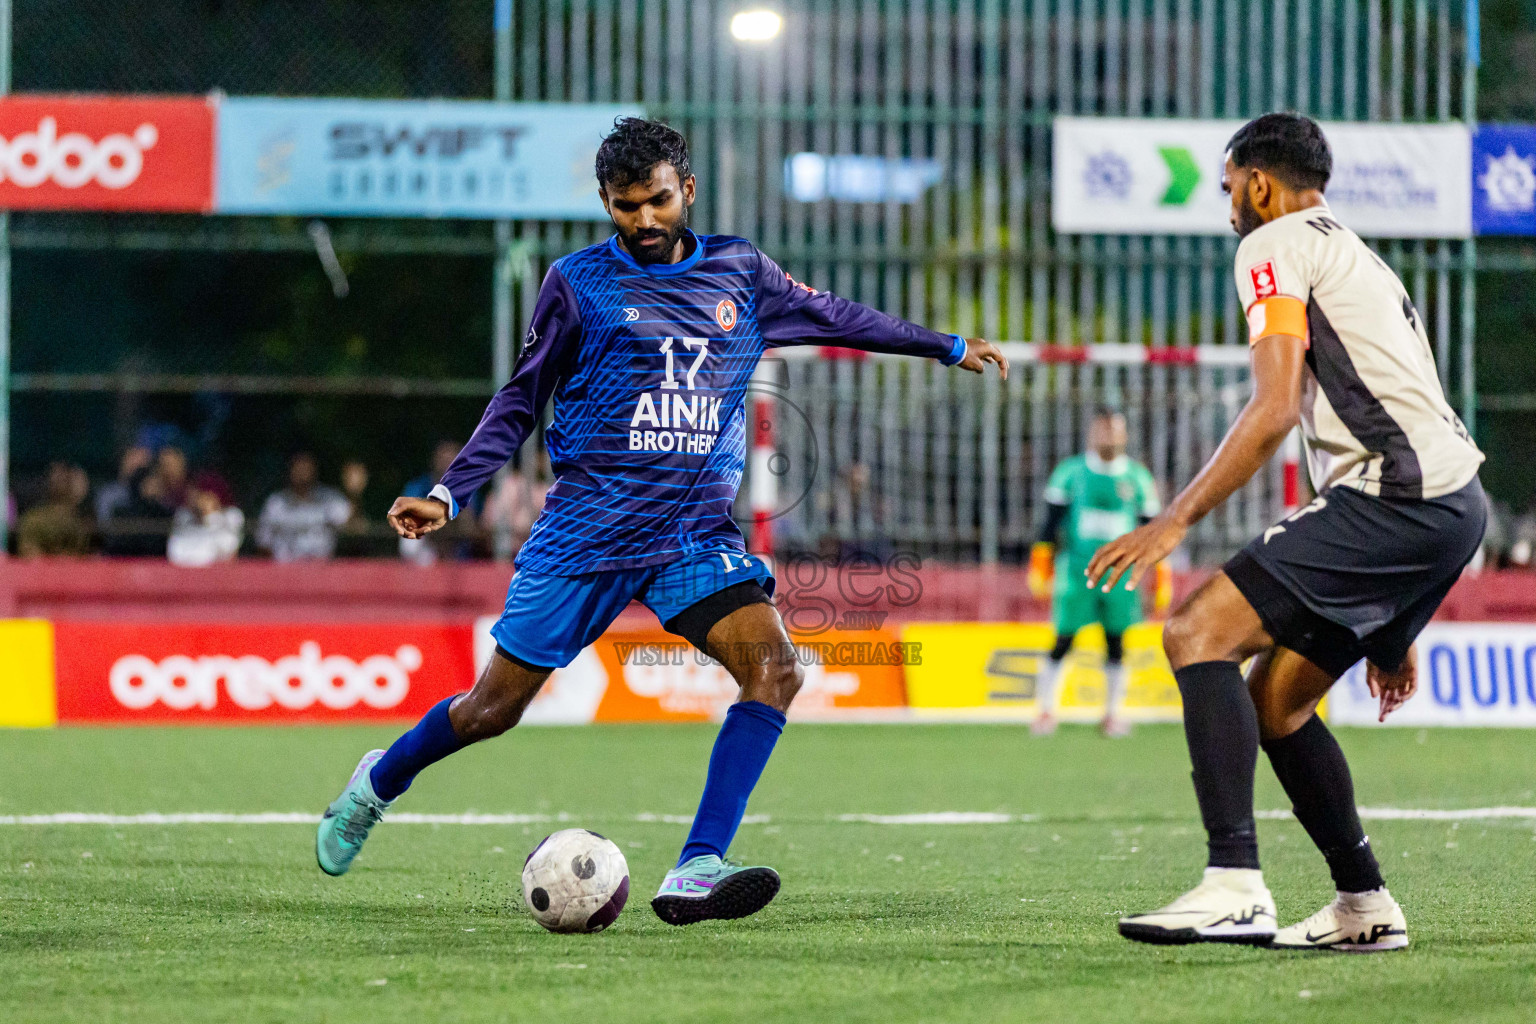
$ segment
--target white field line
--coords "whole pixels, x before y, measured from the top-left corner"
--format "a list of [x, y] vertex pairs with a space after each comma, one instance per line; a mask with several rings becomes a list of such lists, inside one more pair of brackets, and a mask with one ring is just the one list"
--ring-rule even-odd
[[[145, 825], [227, 825], [316, 824], [320, 816], [307, 812], [222, 813], [216, 812], [115, 814], [69, 812], [52, 814], [0, 815], [0, 826], [100, 825], [115, 826]], [[932, 812], [905, 814], [845, 814], [831, 817], [830, 822], [887, 825], [962, 825], [1034, 823], [1042, 822], [1093, 823], [1085, 819], [1024, 814], [1018, 815], [987, 812]], [[1406, 820], [1451, 821], [1503, 819], [1536, 819], [1536, 807], [1501, 806], [1467, 809], [1359, 808], [1363, 820]], [[577, 817], [569, 813], [547, 814], [486, 813], [432, 814], [401, 812], [388, 815], [390, 824], [496, 826], [571, 822]], [[638, 823], [691, 824], [692, 816], [642, 813], [630, 819]], [[1256, 812], [1256, 818], [1271, 820], [1291, 819], [1290, 810], [1265, 810]], [[747, 815], [742, 824], [768, 824], [773, 820], [767, 815]]]
[[1018, 822], [1030, 822], [1040, 820], [1038, 815], [1013, 815], [983, 812], [936, 812], [892, 815], [858, 814], [846, 814], [838, 816], [836, 820], [840, 822], [865, 823], [885, 825], [915, 825], [1002, 824]]
[[[1362, 820], [1412, 820], [1445, 821], [1506, 819], [1536, 819], [1536, 807], [1499, 806], [1473, 809], [1422, 809], [1382, 807], [1378, 808], [1362, 807], [1357, 810]], [[1256, 817], [1261, 819], [1280, 820], [1293, 818], [1293, 812], [1289, 810], [1256, 811]]]

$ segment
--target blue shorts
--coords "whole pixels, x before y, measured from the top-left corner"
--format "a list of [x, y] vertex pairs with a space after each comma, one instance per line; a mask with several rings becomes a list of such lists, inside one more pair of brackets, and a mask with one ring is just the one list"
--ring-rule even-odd
[[641, 601], [665, 625], [689, 607], [718, 592], [741, 583], [756, 582], [771, 596], [776, 583], [767, 565], [758, 557], [734, 548], [720, 547], [696, 552], [664, 565], [563, 576], [516, 570], [510, 585], [504, 612], [490, 632], [501, 649], [532, 666], [564, 667], [601, 635], [633, 599]]

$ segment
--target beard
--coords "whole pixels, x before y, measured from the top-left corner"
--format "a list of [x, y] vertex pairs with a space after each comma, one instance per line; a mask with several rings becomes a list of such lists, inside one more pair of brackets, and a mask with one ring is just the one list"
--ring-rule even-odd
[[1245, 190], [1241, 197], [1237, 212], [1237, 221], [1236, 230], [1240, 238], [1245, 237], [1264, 223], [1254, 206], [1250, 197]]
[[678, 219], [669, 230], [651, 229], [631, 234], [620, 233], [621, 241], [628, 252], [639, 264], [657, 264], [669, 262], [671, 255], [687, 229], [688, 209], [685, 205]]

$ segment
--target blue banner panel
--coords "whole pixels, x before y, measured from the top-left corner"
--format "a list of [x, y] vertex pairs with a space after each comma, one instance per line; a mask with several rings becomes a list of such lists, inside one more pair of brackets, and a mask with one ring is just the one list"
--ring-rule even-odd
[[1479, 124], [1473, 134], [1473, 209], [1474, 231], [1476, 235], [1536, 235], [1536, 125], [1520, 124]]
[[506, 104], [459, 101], [383, 101], [338, 99], [225, 98], [218, 117], [216, 213], [537, 219], [548, 220], [607, 219], [598, 197], [593, 165], [596, 149], [618, 116], [643, 114], [638, 107], [601, 104]]

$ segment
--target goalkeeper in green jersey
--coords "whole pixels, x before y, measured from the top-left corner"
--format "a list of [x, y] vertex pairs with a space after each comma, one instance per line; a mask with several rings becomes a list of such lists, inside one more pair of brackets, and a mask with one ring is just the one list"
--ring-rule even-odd
[[[1144, 523], [1161, 510], [1156, 487], [1149, 469], [1126, 456], [1127, 428], [1122, 413], [1103, 407], [1096, 413], [1090, 429], [1088, 452], [1064, 461], [1051, 474], [1045, 491], [1046, 519], [1030, 555], [1029, 586], [1037, 598], [1052, 592], [1052, 612], [1057, 641], [1039, 673], [1036, 690], [1039, 711], [1032, 730], [1039, 736], [1055, 732], [1058, 683], [1062, 665], [1078, 631], [1093, 622], [1101, 623], [1106, 637], [1106, 707], [1102, 731], [1108, 736], [1123, 736], [1130, 730], [1118, 712], [1127, 687], [1123, 657], [1123, 633], [1143, 618], [1140, 595], [1124, 586], [1129, 573], [1106, 593], [1088, 586], [1085, 571], [1098, 548]], [[1165, 610], [1171, 598], [1171, 580], [1166, 564], [1158, 564], [1156, 608]]]

